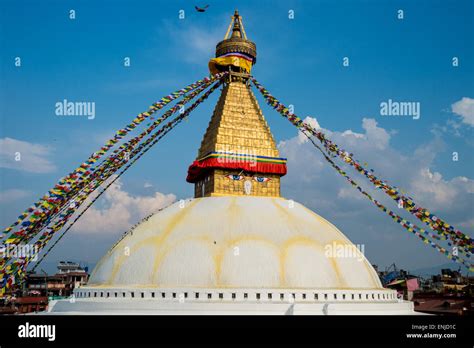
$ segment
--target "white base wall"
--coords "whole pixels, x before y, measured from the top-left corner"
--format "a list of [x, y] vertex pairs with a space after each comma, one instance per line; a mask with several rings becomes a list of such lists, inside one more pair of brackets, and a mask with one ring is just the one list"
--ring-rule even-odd
[[396, 291], [382, 288], [378, 289], [328, 289], [234, 288], [184, 288], [83, 286], [74, 290], [74, 297], [50, 302], [48, 314], [79, 314], [144, 315], [198, 315], [209, 314], [250, 315], [397, 315], [406, 315], [415, 314], [413, 302], [397, 299]]
[[413, 303], [405, 301], [389, 303], [337, 303], [333, 302], [321, 303], [248, 303], [224, 302], [220, 303], [178, 302], [165, 302], [150, 300], [131, 300], [127, 299], [109, 300], [84, 299], [75, 301], [67, 300], [51, 301], [48, 314], [53, 315], [128, 315], [411, 315], [416, 314], [413, 310]]

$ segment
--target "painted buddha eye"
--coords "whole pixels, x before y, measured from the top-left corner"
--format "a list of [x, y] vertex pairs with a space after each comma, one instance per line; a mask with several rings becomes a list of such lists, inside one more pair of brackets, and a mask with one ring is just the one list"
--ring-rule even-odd
[[260, 183], [266, 182], [272, 179], [268, 178], [269, 177], [256, 177], [258, 176], [254, 177], [254, 180]]
[[230, 175], [226, 175], [225, 177], [232, 180], [239, 181], [243, 179], [243, 176], [242, 175], [228, 174]]

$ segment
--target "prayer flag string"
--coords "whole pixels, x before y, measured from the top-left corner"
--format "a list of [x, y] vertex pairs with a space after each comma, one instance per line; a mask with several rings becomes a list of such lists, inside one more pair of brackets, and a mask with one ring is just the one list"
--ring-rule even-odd
[[[332, 142], [320, 131], [318, 131], [306, 123], [294, 114], [283, 104], [274, 97], [254, 78], [251, 79], [253, 83], [263, 96], [265, 101], [300, 130], [304, 130], [319, 140], [322, 144], [328, 155], [334, 158], [339, 157], [346, 163], [350, 165], [363, 175], [366, 176], [373, 185], [384, 192], [402, 207], [420, 220], [425, 223], [442, 238], [449, 238], [453, 245], [464, 253], [469, 257], [474, 249], [474, 244], [472, 238], [458, 230], [440, 218], [431, 213], [426, 209], [416, 204], [413, 199], [404, 195], [396, 187], [390, 186], [387, 182], [376, 177], [373, 173], [374, 171], [366, 168], [354, 159], [354, 155], [340, 148]], [[403, 225], [403, 220], [400, 220]]]
[[[72, 172], [65, 177], [59, 180], [57, 184], [35, 203], [18, 216], [17, 220], [12, 224], [6, 228], [0, 236], [0, 240], [6, 238], [8, 233], [12, 232], [16, 226], [20, 226], [20, 230], [16, 234], [20, 236], [26, 233], [24, 229], [36, 224], [37, 220], [45, 219], [52, 213], [57, 212], [58, 209], [57, 204], [62, 202], [75, 184], [91, 174], [90, 167], [102, 157], [107, 152], [125, 136], [153, 114], [174, 100], [190, 92], [203, 85], [209, 84], [225, 75], [225, 72], [199, 80], [162, 98], [157, 102], [150, 106], [147, 111], [139, 114], [133, 119], [131, 123], [116, 132], [113, 138], [109, 139], [99, 150], [95, 152], [84, 162]], [[10, 236], [6, 242], [11, 243]]]
[[[182, 113], [173, 120], [164, 125], [162, 128], [153, 134], [130, 153], [129, 157], [124, 160], [111, 162], [114, 164], [114, 170], [108, 172], [104, 175], [90, 183], [86, 190], [75, 198], [74, 206], [70, 206], [66, 211], [61, 214], [58, 220], [41, 235], [35, 244], [36, 250], [41, 251], [51, 239], [68, 221], [91, 194], [95, 189], [99, 187], [119, 169], [128, 162], [127, 166], [107, 184], [97, 196], [77, 215], [75, 219], [42, 257], [40, 263], [44, 258], [72, 226], [99, 197], [135, 162], [164, 136], [185, 118], [216, 89], [221, 85], [222, 81], [221, 79], [207, 91], [189, 107], [186, 111], [182, 111], [181, 103], [167, 111], [160, 122], [155, 121], [154, 129], [163, 120], [165, 115], [169, 116], [179, 109]], [[21, 280], [26, 272], [26, 267], [31, 260], [29, 256], [19, 258], [7, 265], [4, 262], [0, 271], [0, 295], [17, 280]], [[203, 90], [212, 83], [208, 83], [193, 94], [193, 97], [203, 91]], [[153, 129], [150, 128], [143, 133], [149, 134]], [[192, 98], [190, 94], [188, 100]]]
[[[155, 144], [162, 137], [156, 138], [162, 134], [167, 134], [171, 129], [191, 112], [198, 105], [210, 95], [221, 83], [221, 79], [226, 73], [211, 77], [205, 84], [201, 84], [195, 91], [184, 97], [183, 101], [174, 106], [150, 127], [144, 132], [137, 137], [134, 137], [135, 141], [130, 141], [128, 146], [123, 145], [110, 156], [111, 160], [104, 160], [100, 170], [95, 169], [91, 172], [99, 175], [89, 176], [89, 180], [83, 182], [87, 184], [76, 196], [65, 204], [62, 210], [56, 210], [57, 215], [47, 217], [44, 222], [50, 225], [40, 236], [34, 245], [35, 250], [41, 251], [55, 233], [59, 231], [69, 219], [77, 210], [87, 197], [106, 180], [132, 158], [138, 155], [134, 162], [143, 155], [142, 150], [150, 143]], [[26, 272], [26, 268], [30, 260], [31, 256], [15, 257], [17, 258], [8, 264], [10, 258], [4, 254], [4, 257], [0, 261], [0, 296], [10, 286], [22, 278]], [[148, 135], [165, 119], [178, 110], [182, 113], [176, 119], [168, 123], [161, 129], [157, 132], [153, 134], [144, 142], [137, 146], [138, 142], [146, 135]], [[215, 85], [202, 96], [190, 107], [185, 112], [183, 105], [217, 80], [220, 80]], [[26, 234], [15, 235], [15, 240], [8, 239], [1, 244], [5, 248], [25, 240]], [[34, 234], [38, 234], [38, 229], [28, 237], [28, 241], [34, 238]], [[129, 155], [125, 156], [124, 152], [133, 149]], [[152, 145], [144, 151], [149, 151]], [[57, 221], [52, 220], [57, 217]]]

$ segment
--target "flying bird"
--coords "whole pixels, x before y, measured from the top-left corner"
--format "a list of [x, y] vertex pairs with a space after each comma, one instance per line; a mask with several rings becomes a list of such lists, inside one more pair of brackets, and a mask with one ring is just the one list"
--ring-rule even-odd
[[210, 5], [207, 5], [203, 7], [202, 8], [197, 6], [195, 6], [196, 11], [201, 12], [205, 12], [206, 10], [209, 6]]

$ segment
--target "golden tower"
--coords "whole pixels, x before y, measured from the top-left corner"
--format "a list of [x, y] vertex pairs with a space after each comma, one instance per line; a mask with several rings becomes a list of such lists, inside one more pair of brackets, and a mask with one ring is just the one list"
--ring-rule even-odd
[[223, 71], [229, 71], [224, 86], [201, 144], [197, 158], [189, 168], [187, 181], [195, 184], [195, 198], [201, 197], [231, 195], [265, 196], [276, 197], [280, 196], [280, 177], [286, 174], [286, 159], [279, 157], [279, 153], [270, 130], [256, 99], [250, 88], [249, 79], [252, 65], [256, 63], [256, 45], [247, 38], [241, 17], [236, 10], [223, 41], [219, 42], [216, 47], [216, 57], [209, 62], [209, 68], [212, 74]]

